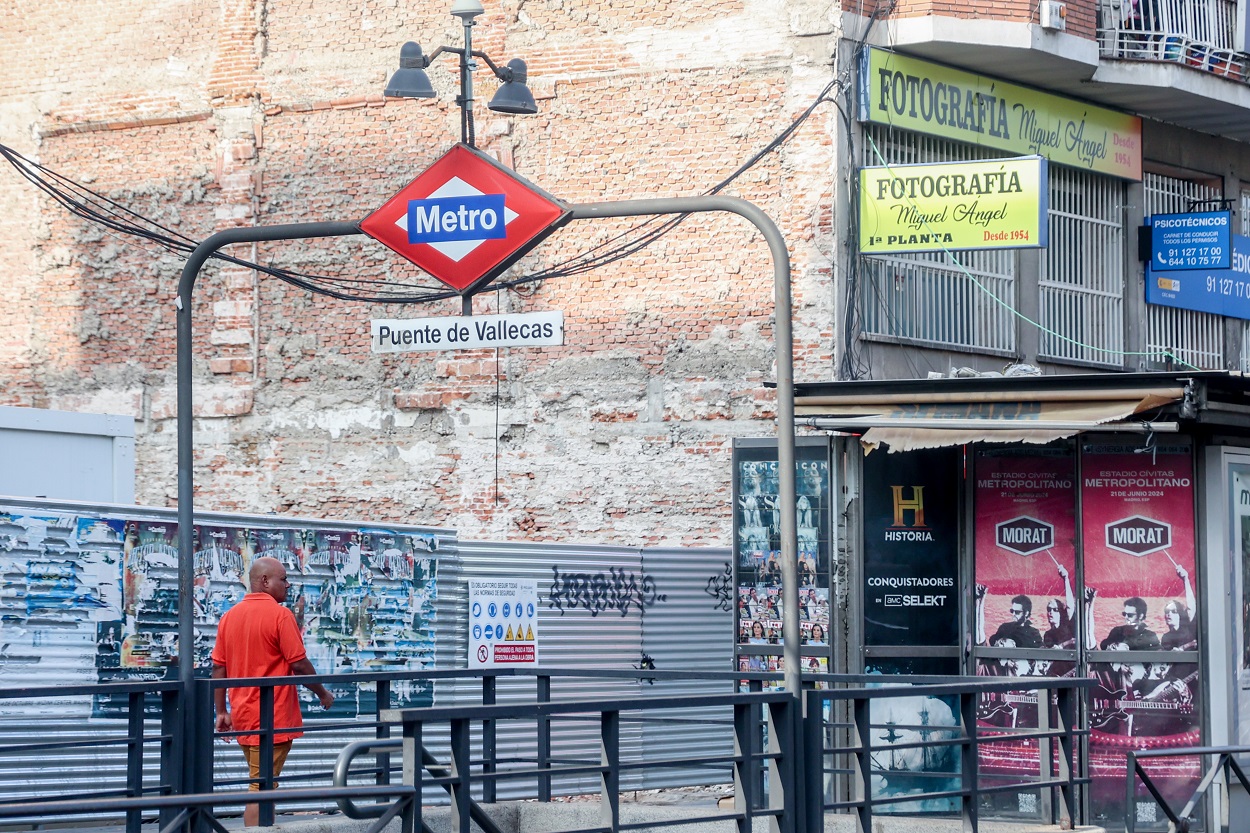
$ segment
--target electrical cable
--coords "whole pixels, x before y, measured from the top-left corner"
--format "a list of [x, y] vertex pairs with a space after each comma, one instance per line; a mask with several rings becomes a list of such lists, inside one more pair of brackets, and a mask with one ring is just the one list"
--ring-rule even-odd
[[[132, 210], [102, 194], [25, 157], [11, 148], [0, 144], [0, 155], [25, 179], [73, 215], [113, 232], [146, 240], [168, 251], [185, 256], [195, 249], [199, 242]], [[456, 292], [445, 287], [410, 283], [351, 278], [318, 276], [258, 263], [224, 253], [214, 253], [214, 259], [274, 276], [296, 287], [343, 300], [389, 303], [423, 302], [458, 296]]]
[[[510, 288], [542, 280], [581, 274], [621, 260], [647, 247], [688, 218], [689, 214], [679, 214], [666, 219], [654, 218], [639, 222], [589, 249], [542, 271], [507, 281], [498, 281], [495, 285]], [[826, 85], [811, 104], [782, 131], [729, 175], [702, 193], [703, 196], [714, 195], [722, 191], [767, 156], [786, 142], [812, 114], [820, 104], [831, 100], [829, 96], [841, 82], [836, 79]], [[636, 233], [640, 236], [632, 240], [628, 239]], [[627, 241], [615, 246], [620, 241]]]
[[[197, 242], [23, 156], [11, 148], [0, 145], [0, 154], [25, 178], [72, 214], [119, 232], [148, 240], [170, 251], [185, 255], [195, 249]], [[258, 263], [219, 252], [212, 255], [214, 259], [262, 272], [302, 289], [342, 300], [404, 304], [429, 302], [455, 297], [460, 294], [444, 287], [370, 279], [339, 278], [310, 274]], [[650, 218], [567, 260], [545, 270], [508, 281], [494, 281], [492, 287], [511, 288], [552, 278], [577, 275], [617, 262], [646, 248], [675, 228], [690, 215], [682, 214], [665, 219]], [[727, 177], [705, 191], [704, 196], [718, 193], [787, 141], [841, 82], [836, 79], [829, 83], [809, 106], [780, 133]]]

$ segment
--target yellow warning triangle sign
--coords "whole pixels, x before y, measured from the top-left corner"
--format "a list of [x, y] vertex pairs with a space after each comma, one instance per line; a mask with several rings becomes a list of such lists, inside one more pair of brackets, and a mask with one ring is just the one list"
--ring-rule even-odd
[[527, 626], [525, 639], [528, 641], [533, 641], [534, 639], [532, 628]]
[[505, 638], [505, 641], [511, 641], [514, 639], [513, 632], [509, 624]]

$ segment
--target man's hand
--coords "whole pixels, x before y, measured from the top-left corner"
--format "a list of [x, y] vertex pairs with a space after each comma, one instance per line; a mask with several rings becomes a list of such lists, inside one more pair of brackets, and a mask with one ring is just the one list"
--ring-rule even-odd
[[1062, 565], [1058, 565], [1058, 573], [1062, 579], [1067, 579], [1069, 574], [1067, 569]]
[[[217, 715], [215, 727], [218, 733], [229, 732], [233, 730], [233, 724], [231, 716], [228, 712], [222, 712]], [[232, 739], [224, 739], [222, 740], [228, 742]]]
[[1085, 587], [1085, 598], [1086, 602], [1092, 602], [1097, 594], [1097, 589], [1090, 587]]
[[318, 694], [319, 700], [321, 705], [325, 710], [329, 710], [332, 706], [335, 700], [334, 697], [328, 690], [324, 690]]
[[1188, 579], [1188, 573], [1185, 568], [1177, 564], [1175, 568], [1178, 575], [1182, 580]]
[[975, 599], [979, 600], [984, 598], [987, 592], [987, 586], [983, 584], [977, 584], [975, 587]]

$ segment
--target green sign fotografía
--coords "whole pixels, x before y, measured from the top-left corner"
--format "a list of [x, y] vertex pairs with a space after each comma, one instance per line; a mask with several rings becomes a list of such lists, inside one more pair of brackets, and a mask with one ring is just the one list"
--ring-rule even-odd
[[1038, 156], [968, 162], [868, 167], [860, 169], [860, 251], [865, 254], [967, 249], [1043, 247], [1047, 246], [1047, 161]]
[[859, 119], [958, 140], [1019, 155], [1040, 155], [1055, 163], [1138, 181], [1142, 177], [1141, 118], [874, 47], [862, 52], [859, 82]]

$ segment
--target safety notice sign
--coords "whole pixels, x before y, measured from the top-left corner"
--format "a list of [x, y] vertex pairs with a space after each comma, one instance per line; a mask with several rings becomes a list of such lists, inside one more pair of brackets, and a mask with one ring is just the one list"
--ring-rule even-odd
[[469, 668], [525, 665], [537, 666], [538, 660], [537, 581], [520, 579], [484, 579], [469, 581]]

